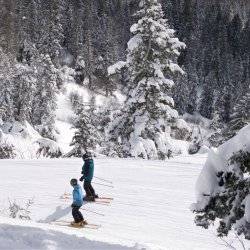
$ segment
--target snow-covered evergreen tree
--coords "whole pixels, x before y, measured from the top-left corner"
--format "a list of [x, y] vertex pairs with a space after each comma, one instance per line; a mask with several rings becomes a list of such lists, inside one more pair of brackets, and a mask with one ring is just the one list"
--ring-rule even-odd
[[196, 92], [197, 85], [196, 87], [197, 78], [194, 73], [193, 75], [191, 72], [188, 76], [187, 74], [181, 75], [181, 74], [177, 77], [178, 79], [176, 84], [173, 89], [173, 98], [175, 102], [175, 106], [179, 113], [182, 114], [187, 113], [185, 112], [192, 114], [196, 111], [197, 107], [197, 90]]
[[237, 234], [244, 234], [247, 239], [250, 240], [250, 194], [249, 196], [250, 180], [249, 176], [250, 170], [250, 143], [249, 139], [250, 131], [250, 125], [247, 125], [238, 132], [236, 136], [235, 136], [218, 147], [216, 151], [211, 150], [209, 153], [208, 158], [200, 174], [196, 184], [196, 203], [192, 204], [191, 209], [196, 214], [195, 221], [196, 225], [204, 227], [206, 229], [210, 226], [215, 226], [219, 237], [227, 236], [231, 230], [235, 230]]
[[236, 104], [234, 108], [234, 111], [230, 118], [231, 118], [229, 123], [226, 135], [227, 133], [227, 138], [229, 138], [235, 135], [237, 132], [238, 131], [245, 126], [250, 123], [250, 86], [249, 86], [245, 93], [245, 94]]
[[15, 70], [16, 70], [13, 81], [14, 83], [13, 97], [14, 111], [14, 119], [21, 122], [27, 121], [30, 122], [32, 117], [32, 105], [36, 88], [37, 79], [36, 76], [36, 72], [34, 68], [26, 64], [23, 64], [19, 63], [15, 65]]
[[95, 89], [97, 89], [99, 93], [101, 91], [107, 96], [111, 95], [116, 89], [116, 85], [109, 76], [108, 73], [108, 60], [104, 58], [101, 56], [99, 56], [96, 61], [95, 63], [94, 78], [93, 82]]
[[213, 115], [213, 119], [209, 127], [212, 131], [209, 137], [208, 136], [208, 140], [211, 146], [218, 147], [224, 141], [222, 133], [224, 126], [224, 125], [220, 116], [218, 112], [219, 111], [215, 111]]
[[13, 92], [13, 78], [14, 70], [13, 65], [8, 54], [7, 56], [0, 48], [0, 59], [1, 57], [0, 64], [0, 107], [1, 111], [0, 112], [2, 117], [0, 118], [4, 120], [4, 121], [13, 119], [13, 112], [14, 108], [13, 103], [13, 96], [12, 98]]
[[49, 14], [49, 18], [47, 20], [41, 19], [40, 21], [43, 28], [39, 31], [41, 34], [41, 36], [37, 43], [37, 46], [42, 54], [48, 54], [53, 62], [57, 67], [60, 65], [60, 58], [62, 50], [62, 46], [64, 39], [64, 35], [63, 31], [62, 22], [63, 17], [62, 12], [63, 11], [65, 7], [63, 1], [58, 0], [54, 0], [52, 1], [51, 1], [46, 4], [47, 14]]
[[55, 139], [55, 130], [54, 126], [55, 120], [56, 98], [57, 88], [56, 82], [57, 76], [57, 72], [55, 67], [51, 60], [49, 55], [45, 55], [40, 58], [37, 65], [38, 69], [38, 79], [36, 91], [32, 105], [32, 122], [37, 128], [41, 134], [43, 136], [51, 139]]
[[[141, 9], [137, 12], [138, 22], [131, 26], [131, 32], [133, 36], [128, 43], [127, 59], [124, 64], [127, 68], [130, 79], [128, 93], [128, 97], [121, 112], [119, 112], [110, 129], [111, 140], [118, 142], [120, 140], [123, 146], [124, 156], [139, 156], [145, 158], [165, 158], [168, 150], [169, 124], [175, 120], [178, 116], [177, 112], [174, 108], [174, 103], [171, 97], [171, 89], [174, 84], [172, 79], [173, 73], [183, 73], [183, 71], [176, 62], [180, 49], [184, 48], [185, 44], [179, 41], [174, 35], [174, 30], [170, 29], [164, 16], [161, 5], [157, 0], [141, 0], [139, 5]], [[121, 68], [121, 63], [119, 63], [117, 68]]]
[[76, 130], [72, 140], [71, 146], [74, 146], [73, 155], [76, 156], [81, 156], [83, 151], [95, 150], [97, 146], [100, 142], [100, 135], [95, 123], [94, 115], [94, 107], [92, 106], [85, 106], [82, 104], [80, 104], [78, 109], [76, 113], [77, 116], [73, 126]]
[[237, 234], [244, 234], [247, 239], [250, 239], [249, 222], [243, 222], [245, 212], [247, 218], [249, 212], [246, 208], [246, 202], [249, 202], [249, 196], [250, 181], [249, 177], [243, 177], [245, 176], [249, 176], [250, 164], [250, 153], [240, 150], [233, 155], [228, 162], [228, 166], [229, 166], [227, 171], [221, 171], [217, 172], [217, 179], [219, 188], [218, 188], [217, 192], [211, 195], [203, 194], [208, 196], [208, 204], [202, 209], [198, 209], [193, 212], [197, 213], [195, 220], [196, 226], [201, 226], [207, 229], [217, 219], [219, 219], [219, 224], [217, 229], [218, 237], [227, 236], [230, 230], [232, 230], [233, 226], [238, 220], [237, 229]]

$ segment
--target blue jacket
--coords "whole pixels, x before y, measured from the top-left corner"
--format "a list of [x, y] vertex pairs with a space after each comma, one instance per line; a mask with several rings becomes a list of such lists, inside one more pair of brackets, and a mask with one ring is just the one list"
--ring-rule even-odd
[[83, 195], [81, 186], [78, 183], [76, 186], [75, 185], [72, 193], [73, 195], [73, 204], [77, 206], [82, 206], [83, 202]]
[[84, 177], [85, 181], [87, 181], [91, 182], [93, 178], [94, 174], [94, 163], [93, 159], [88, 159], [84, 161], [84, 164], [82, 168], [82, 173]]

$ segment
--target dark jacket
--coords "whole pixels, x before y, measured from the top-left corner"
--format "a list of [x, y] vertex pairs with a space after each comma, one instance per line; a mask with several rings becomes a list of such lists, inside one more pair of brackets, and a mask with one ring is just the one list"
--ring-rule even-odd
[[93, 159], [88, 159], [84, 161], [84, 164], [82, 168], [82, 173], [85, 181], [87, 181], [91, 182], [93, 178], [94, 174], [94, 163]]

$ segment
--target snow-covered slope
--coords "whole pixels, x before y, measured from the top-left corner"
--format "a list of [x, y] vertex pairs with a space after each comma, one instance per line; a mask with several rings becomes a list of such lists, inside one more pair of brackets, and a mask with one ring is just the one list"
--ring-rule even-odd
[[[25, 249], [78, 249], [80, 245], [87, 246], [83, 249], [95, 249], [92, 244], [98, 249], [118, 249], [122, 247], [112, 248], [108, 245], [99, 243], [95, 241], [132, 247], [151, 249], [192, 250], [197, 249], [226, 249], [211, 231], [196, 227], [193, 222], [193, 216], [188, 207], [194, 200], [194, 184], [197, 177], [205, 160], [205, 155], [198, 155], [194, 157], [186, 156], [174, 158], [169, 161], [150, 161], [127, 159], [112, 159], [104, 158], [96, 159], [96, 176], [113, 181], [114, 188], [98, 185], [101, 181], [94, 178], [94, 185], [99, 195], [110, 196], [114, 198], [110, 206], [90, 203], [83, 206], [84, 217], [91, 223], [102, 224], [101, 228], [97, 230], [85, 229], [78, 230], [44, 223], [63, 216], [61, 219], [71, 221], [70, 208], [71, 200], [63, 200], [59, 197], [65, 192], [72, 192], [68, 181], [73, 177], [79, 177], [82, 163], [80, 159], [40, 160], [1, 160], [0, 165], [0, 193], [1, 215], [6, 217], [0, 217], [0, 249], [6, 249], [6, 244], [12, 247], [12, 249], [18, 248]], [[8, 199], [22, 205], [34, 196], [34, 203], [31, 207], [31, 214], [32, 222], [22, 222], [7, 218], [9, 204]], [[92, 212], [104, 213], [104, 217]]]

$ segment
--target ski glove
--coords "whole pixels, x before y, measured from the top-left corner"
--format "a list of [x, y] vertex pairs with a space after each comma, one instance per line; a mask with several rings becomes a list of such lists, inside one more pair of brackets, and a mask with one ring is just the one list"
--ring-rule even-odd
[[84, 180], [84, 176], [83, 176], [78, 180], [82, 182]]

